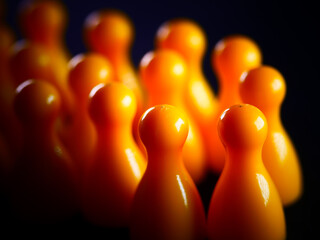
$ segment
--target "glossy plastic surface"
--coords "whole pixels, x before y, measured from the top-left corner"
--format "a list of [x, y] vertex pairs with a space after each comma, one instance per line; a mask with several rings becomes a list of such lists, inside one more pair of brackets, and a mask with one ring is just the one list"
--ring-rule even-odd
[[292, 204], [298, 200], [301, 196], [303, 191], [303, 181], [302, 170], [299, 162], [299, 158], [292, 142], [281, 122], [280, 108], [286, 93], [286, 85], [285, 80], [280, 72], [274, 68], [269, 66], [262, 66], [253, 69], [243, 74], [240, 84], [240, 95], [244, 102], [254, 105], [260, 109], [265, 115], [268, 121], [269, 129], [268, 135], [262, 151], [262, 157], [264, 164], [269, 172], [280, 194], [282, 201], [285, 206]]
[[269, 174], [263, 164], [261, 155], [262, 147], [267, 135], [268, 128], [266, 119], [262, 112], [252, 105], [245, 104], [243, 105], [235, 105], [227, 109], [220, 117], [218, 128], [220, 138], [225, 147], [226, 153], [226, 163], [214, 190], [210, 203], [207, 222], [209, 239], [266, 239], [273, 240], [286, 238], [286, 228], [284, 212], [280, 197], [276, 188]]
[[94, 223], [102, 226], [113, 227], [127, 227], [129, 223], [129, 216], [131, 208], [131, 204], [137, 187], [145, 171], [146, 162], [143, 156], [135, 142], [132, 135], [132, 123], [136, 110], [136, 100], [133, 91], [121, 83], [113, 82], [108, 83], [104, 86], [99, 85], [93, 89], [90, 95], [89, 113], [95, 125], [98, 135], [97, 145], [93, 164], [89, 171], [88, 178], [85, 187], [85, 192], [83, 208], [85, 216]]
[[148, 154], [148, 163], [146, 171], [139, 185], [133, 202], [130, 226], [130, 233], [132, 239], [195, 239], [204, 239], [206, 235], [205, 214], [199, 194], [193, 181], [184, 166], [182, 158], [182, 148], [188, 134], [188, 120], [184, 113], [172, 106], [168, 105], [157, 105], [147, 110], [142, 117], [139, 126], [139, 132], [142, 140], [146, 147]]

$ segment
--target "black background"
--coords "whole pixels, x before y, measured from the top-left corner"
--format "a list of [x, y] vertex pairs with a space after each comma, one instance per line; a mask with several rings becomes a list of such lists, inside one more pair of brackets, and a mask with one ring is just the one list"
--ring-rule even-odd
[[[135, 38], [132, 48], [131, 55], [134, 65], [138, 66], [140, 60], [146, 52], [154, 48], [154, 36], [159, 26], [166, 21], [178, 17], [185, 17], [193, 19], [203, 27], [208, 39], [208, 44], [203, 64], [203, 71], [217, 94], [218, 84], [210, 65], [210, 54], [215, 44], [222, 38], [231, 34], [244, 34], [256, 41], [263, 53], [263, 63], [277, 68], [283, 75], [287, 82], [287, 94], [282, 107], [282, 120], [297, 149], [303, 169], [305, 186], [304, 195], [297, 204], [285, 209], [287, 223], [288, 239], [308, 239], [312, 233], [316, 235], [319, 224], [319, 202], [318, 197], [320, 188], [319, 165], [319, 106], [319, 44], [320, 22], [316, 6], [304, 1], [203, 1], [199, 0], [195, 1], [188, 0], [184, 1], [146, 1], [141, 0], [123, 1], [104, 0], [76, 1], [64, 1], [68, 12], [68, 23], [65, 36], [66, 45], [72, 55], [88, 51], [86, 50], [82, 36], [82, 28], [85, 17], [92, 11], [107, 8], [115, 8], [123, 11], [129, 15], [135, 25]], [[99, 235], [110, 236], [112, 232], [118, 234], [117, 239], [127, 236], [127, 229], [106, 229], [92, 226], [79, 216], [71, 220], [54, 226], [53, 232], [59, 229], [72, 229], [72, 234], [89, 233], [89, 236]], [[22, 38], [16, 19], [19, 0], [7, 0], [7, 23], [13, 28], [18, 39]], [[216, 180], [215, 176], [209, 176], [206, 182], [199, 187], [205, 206], [207, 206]], [[14, 220], [9, 218], [2, 218], [10, 226], [15, 224]], [[33, 226], [28, 229], [35, 232], [39, 227]]]

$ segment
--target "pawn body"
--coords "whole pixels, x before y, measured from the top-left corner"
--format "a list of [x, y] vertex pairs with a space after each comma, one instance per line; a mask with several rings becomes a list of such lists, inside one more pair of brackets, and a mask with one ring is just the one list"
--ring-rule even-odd
[[267, 123], [265, 118], [261, 111], [250, 105], [234, 105], [226, 110], [220, 117], [218, 128], [220, 138], [226, 149], [226, 163], [215, 188], [210, 203], [208, 217], [208, 231], [209, 239], [247, 239], [251, 240], [262, 239], [268, 240], [285, 239], [286, 234], [285, 219], [282, 205], [280, 197], [274, 184], [263, 164], [261, 156], [262, 146], [267, 134]]
[[287, 206], [294, 203], [301, 197], [303, 190], [303, 177], [298, 155], [290, 138], [282, 124], [280, 114], [280, 110], [281, 104], [285, 96], [286, 88], [285, 80], [279, 71], [272, 67], [268, 66], [262, 66], [253, 69], [243, 74], [240, 84], [240, 95], [244, 102], [254, 105], [260, 109], [265, 115], [268, 121], [269, 129], [266, 141], [263, 147], [262, 156], [263, 161], [275, 184], [278, 190], [284, 205]]
[[94, 223], [102, 226], [113, 227], [124, 227], [128, 226], [129, 216], [132, 200], [139, 182], [145, 170], [146, 162], [142, 155], [133, 138], [131, 130], [132, 126], [132, 122], [136, 109], [136, 102], [133, 92], [128, 88], [122, 84], [113, 82], [93, 89], [90, 95], [91, 97], [89, 108], [89, 112], [97, 130], [98, 136], [94, 159], [85, 184], [85, 191], [83, 208], [85, 216]]
[[235, 104], [239, 104], [242, 102], [239, 93], [239, 83], [241, 75], [243, 72], [260, 65], [261, 61], [261, 51], [254, 41], [247, 37], [234, 35], [236, 36], [230, 36], [219, 41], [213, 49], [211, 58], [212, 62], [212, 66], [217, 78], [219, 84], [218, 105], [216, 115], [212, 120], [208, 130], [211, 134], [207, 144], [210, 146], [209, 151], [208, 163], [209, 165], [215, 173], [220, 173], [224, 167], [225, 159], [225, 153], [217, 132], [217, 126], [219, 117], [225, 109]]
[[76, 194], [77, 183], [74, 165], [65, 149], [61, 144], [55, 132], [55, 122], [60, 110], [60, 100], [59, 95], [53, 86], [43, 81], [30, 80], [19, 85], [14, 103], [15, 111], [23, 125], [23, 132], [24, 142], [21, 155], [16, 162], [12, 177], [11, 196], [13, 209], [18, 217], [28, 221], [45, 222], [49, 222], [61, 220], [74, 214], [77, 207]]
[[150, 107], [161, 104], [169, 104], [179, 108], [181, 110], [187, 115], [189, 123], [189, 131], [187, 139], [183, 149], [183, 161], [193, 180], [198, 184], [203, 179], [206, 173], [205, 150], [202, 136], [197, 124], [195, 122], [187, 108], [184, 101], [184, 96], [183, 94], [186, 86], [187, 74], [187, 67], [182, 57], [175, 51], [168, 49], [158, 49], [158, 50], [145, 54], [140, 63], [140, 71], [143, 83], [148, 93], [148, 106]]
[[198, 192], [195, 185], [184, 166], [182, 159], [182, 148], [188, 133], [188, 123], [186, 117], [181, 111], [174, 107], [169, 105], [158, 105], [147, 110], [140, 120], [139, 128], [142, 141], [145, 145], [148, 155], [148, 166], [136, 192], [132, 208], [130, 223], [130, 232], [132, 239], [165, 239], [169, 240], [178, 239], [184, 240], [191, 239], [204, 239], [206, 235], [205, 220], [205, 215], [202, 203]]

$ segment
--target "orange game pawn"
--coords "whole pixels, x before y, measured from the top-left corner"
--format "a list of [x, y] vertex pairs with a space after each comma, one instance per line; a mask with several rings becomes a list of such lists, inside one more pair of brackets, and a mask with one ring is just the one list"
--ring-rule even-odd
[[282, 201], [285, 206], [289, 205], [295, 202], [301, 197], [303, 190], [303, 185], [302, 172], [297, 153], [291, 140], [282, 124], [280, 115], [281, 109], [281, 105], [285, 96], [286, 90], [286, 85], [285, 80], [280, 72], [274, 68], [269, 66], [260, 66], [262, 67], [255, 68], [243, 74], [240, 85], [240, 95], [244, 102], [254, 105], [260, 109], [265, 115], [268, 121], [269, 129], [266, 141], [263, 147], [262, 156], [263, 161], [273, 180], [280, 194]]
[[212, 119], [209, 132], [211, 133], [211, 138], [208, 139], [209, 151], [209, 164], [214, 172], [219, 173], [222, 171], [225, 160], [225, 155], [223, 146], [220, 141], [217, 130], [217, 125], [220, 114], [226, 109], [231, 106], [242, 102], [239, 95], [239, 82], [242, 73], [261, 64], [261, 52], [257, 44], [247, 37], [235, 35], [227, 37], [219, 41], [214, 48], [212, 54], [212, 61], [213, 69], [217, 77], [219, 84], [218, 108], [216, 117]]
[[72, 108], [72, 100], [69, 92], [67, 79], [68, 71], [68, 62], [70, 57], [65, 45], [63, 37], [65, 31], [67, 19], [66, 9], [65, 8], [61, 1], [49, 0], [26, 0], [23, 1], [19, 10], [19, 20], [20, 28], [26, 39], [27, 40], [40, 46], [45, 49], [49, 55], [51, 60], [52, 73], [59, 85], [59, 91], [63, 91], [62, 99], [63, 101], [63, 109], [67, 115]]
[[[13, 107], [13, 102], [15, 95], [15, 87], [9, 67], [10, 55], [10, 50], [14, 42], [14, 37], [13, 33], [9, 27], [1, 23], [0, 24], [0, 117], [0, 134], [3, 140], [8, 148], [9, 155], [16, 156], [18, 155], [21, 148], [22, 139], [21, 136], [21, 126], [14, 112]], [[9, 162], [14, 163], [12, 158]]]
[[147, 240], [147, 239], [172, 240], [181, 239], [196, 240], [205, 239], [206, 235], [205, 214], [201, 199], [194, 183], [184, 166], [182, 158], [182, 149], [188, 135], [188, 121], [186, 116], [177, 108], [170, 105], [158, 105], [147, 110], [143, 115], [140, 121], [139, 128], [140, 137], [148, 153], [148, 163], [146, 171], [139, 185], [133, 201], [130, 225], [130, 234], [132, 239]]
[[17, 87], [17, 94], [14, 101], [14, 109], [23, 126], [23, 130], [24, 144], [20, 158], [18, 158], [13, 171], [12, 180], [11, 196], [13, 209], [16, 215], [24, 220], [34, 222], [53, 222], [61, 220], [74, 214], [77, 206], [76, 194], [76, 187], [77, 183], [74, 165], [65, 149], [61, 144], [55, 131], [55, 124], [60, 110], [61, 102], [59, 95], [55, 88], [50, 84], [44, 81], [28, 80]]
[[72, 58], [69, 63], [69, 85], [75, 100], [74, 109], [71, 116], [70, 124], [62, 126], [60, 133], [63, 142], [70, 154], [77, 168], [80, 182], [81, 194], [83, 191], [83, 182], [92, 161], [97, 138], [96, 130], [88, 112], [88, 103], [90, 91], [97, 85], [110, 82], [112, 78], [112, 72], [110, 63], [102, 55], [95, 53], [90, 53], [88, 54], [79, 54]]
[[[188, 78], [185, 96], [185, 102], [188, 109], [198, 125], [204, 140], [205, 145], [208, 141], [207, 140], [211, 135], [210, 131], [207, 130], [211, 120], [215, 117], [217, 109], [217, 103], [214, 92], [210, 86], [202, 71], [202, 61], [207, 43], [205, 34], [198, 24], [188, 19], [174, 19], [176, 20], [169, 21], [165, 23], [158, 29], [156, 37], [156, 46], [159, 48], [168, 48], [179, 52], [185, 60], [188, 68]], [[209, 148], [212, 146], [207, 146], [205, 147]]]
[[20, 40], [14, 44], [11, 50], [10, 61], [10, 72], [12, 75], [15, 87], [25, 81], [29, 79], [38, 79], [42, 81], [46, 81], [53, 85], [58, 90], [61, 97], [62, 103], [62, 114], [64, 117], [68, 117], [71, 111], [73, 103], [72, 95], [68, 88], [67, 83], [62, 78], [58, 78], [56, 74], [59, 69], [55, 67], [54, 60], [48, 51], [43, 46], [33, 42], [25, 40]]
[[155, 51], [147, 53], [141, 60], [140, 67], [141, 79], [148, 93], [148, 107], [161, 104], [169, 104], [179, 108], [184, 111], [188, 118], [190, 127], [188, 137], [183, 149], [183, 161], [193, 180], [198, 183], [203, 179], [206, 173], [205, 151], [202, 137], [199, 129], [188, 111], [184, 102], [184, 94], [187, 78], [187, 68], [185, 62], [181, 56], [175, 51], [167, 49], [159, 49]]
[[226, 161], [225, 166], [215, 187], [210, 203], [207, 222], [209, 239], [268, 240], [284, 240], [286, 236], [286, 228], [284, 212], [280, 197], [276, 188], [269, 174], [263, 164], [261, 156], [262, 152], [262, 147], [266, 138], [268, 129], [266, 118], [261, 111], [252, 105], [247, 104], [245, 105], [234, 105], [223, 112], [218, 123], [218, 132], [226, 152]]
[[108, 58], [114, 69], [114, 80], [123, 83], [133, 91], [137, 100], [137, 110], [133, 124], [133, 131], [136, 141], [138, 137], [138, 132], [137, 127], [139, 119], [145, 108], [144, 92], [139, 81], [133, 65], [130, 59], [130, 49], [132, 44], [134, 32], [131, 20], [122, 12], [115, 10], [101, 10], [103, 11], [92, 12], [86, 19], [84, 25], [84, 36], [89, 49], [102, 54]]
[[89, 106], [89, 113], [96, 127], [98, 135], [97, 146], [94, 161], [89, 171], [88, 178], [85, 188], [85, 192], [83, 208], [85, 216], [94, 223], [102, 226], [111, 227], [127, 227], [129, 223], [129, 216], [131, 208], [131, 204], [137, 187], [145, 170], [146, 162], [143, 156], [135, 142], [132, 133], [132, 123], [136, 110], [136, 100], [133, 92], [121, 83], [113, 82], [101, 87], [100, 85], [94, 88], [90, 94], [91, 98]]

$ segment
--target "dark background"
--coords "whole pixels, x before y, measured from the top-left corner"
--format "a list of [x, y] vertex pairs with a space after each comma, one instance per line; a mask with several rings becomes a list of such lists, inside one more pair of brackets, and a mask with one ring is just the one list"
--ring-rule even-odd
[[[170, 1], [166, 0], [158, 1], [135, 0], [129, 1], [109, 1], [105, 0], [75, 1], [64, 1], [68, 12], [68, 23], [65, 36], [66, 44], [72, 55], [87, 51], [82, 36], [82, 30], [84, 19], [90, 12], [104, 8], [115, 8], [123, 11], [131, 17], [135, 27], [135, 38], [132, 48], [131, 56], [134, 64], [138, 66], [140, 60], [146, 52], [153, 49], [154, 37], [159, 26], [166, 21], [178, 17], [185, 17], [193, 19], [203, 27], [208, 39], [208, 44], [203, 64], [203, 71], [217, 94], [218, 84], [210, 65], [210, 54], [215, 44], [222, 38], [231, 34], [244, 34], [256, 41], [263, 53], [263, 63], [277, 68], [283, 75], [287, 82], [287, 94], [282, 107], [282, 120], [297, 149], [303, 169], [304, 174], [305, 190], [302, 199], [294, 205], [285, 209], [287, 223], [288, 239], [308, 239], [311, 234], [317, 234], [319, 223], [319, 202], [318, 197], [320, 188], [319, 165], [319, 106], [319, 45], [320, 22], [316, 6], [304, 1], [200, 1]], [[71, 226], [78, 230], [73, 233], [104, 234], [108, 236], [112, 233], [119, 234], [118, 239], [127, 234], [127, 229], [105, 229], [92, 226], [80, 217], [78, 217], [65, 223], [58, 225], [53, 229], [67, 229]], [[21, 36], [16, 18], [19, 0], [7, 0], [7, 22], [14, 30], [18, 40]], [[207, 207], [216, 180], [215, 176], [209, 176], [205, 184], [198, 186]], [[29, 229], [37, 230], [37, 226]]]

